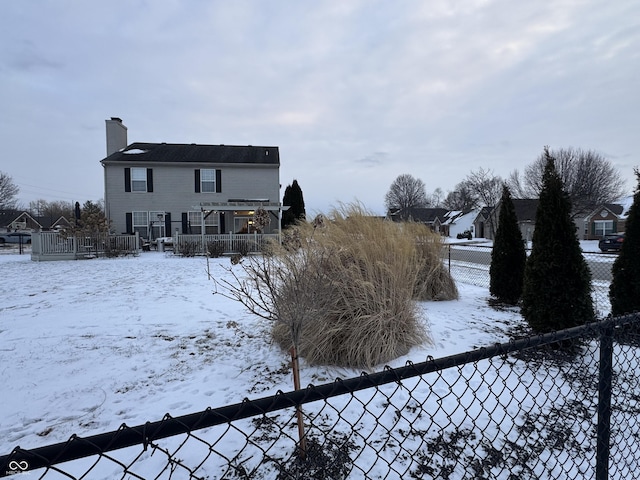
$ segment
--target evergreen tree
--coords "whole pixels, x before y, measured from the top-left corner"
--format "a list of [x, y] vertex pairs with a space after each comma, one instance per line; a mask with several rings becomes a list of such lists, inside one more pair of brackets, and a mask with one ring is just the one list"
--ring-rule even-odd
[[491, 256], [490, 277], [490, 293], [500, 302], [512, 305], [518, 304], [522, 293], [526, 254], [523, 239], [517, 221], [515, 210], [508, 187], [504, 184], [502, 193], [498, 227], [494, 241], [494, 245]]
[[594, 313], [591, 295], [590, 272], [582, 254], [576, 233], [576, 228], [571, 216], [571, 203], [563, 189], [563, 183], [556, 170], [554, 160], [546, 146], [544, 152], [547, 161], [543, 178], [543, 186], [540, 194], [533, 237], [532, 251], [526, 263], [522, 299], [522, 314], [531, 327], [538, 332], [548, 332], [572, 327], [594, 320]]
[[73, 230], [75, 234], [80, 236], [84, 235], [105, 234], [109, 232], [110, 228], [110, 224], [106, 217], [103, 209], [99, 203], [95, 203], [88, 199], [82, 206], [80, 219], [76, 223], [76, 225]]
[[296, 179], [294, 179], [292, 184], [287, 186], [283, 198], [283, 206], [289, 206], [290, 208], [283, 212], [282, 221], [282, 228], [285, 228], [290, 225], [295, 224], [296, 221], [305, 219], [306, 217], [305, 206], [302, 191]]
[[638, 184], [625, 226], [625, 237], [618, 256], [613, 266], [612, 271], [613, 278], [610, 287], [609, 293], [611, 305], [611, 311], [613, 315], [620, 315], [640, 311], [640, 170], [635, 171], [638, 180]]

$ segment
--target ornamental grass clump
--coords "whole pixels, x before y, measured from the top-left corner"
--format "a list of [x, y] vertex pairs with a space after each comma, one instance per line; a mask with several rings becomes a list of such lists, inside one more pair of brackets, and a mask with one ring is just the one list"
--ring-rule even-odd
[[[282, 268], [297, 262], [295, 270], [304, 265], [304, 283], [297, 274], [288, 275], [279, 287], [275, 300], [281, 315], [273, 325], [273, 338], [285, 349], [295, 346], [299, 355], [311, 363], [356, 367], [373, 367], [408, 353], [411, 348], [431, 341], [424, 322], [420, 319], [415, 299], [456, 298], [457, 292], [448, 272], [442, 267], [440, 238], [424, 226], [416, 224], [398, 224], [373, 217], [356, 205], [333, 212], [321, 222], [299, 224], [301, 248], [280, 257]], [[296, 310], [306, 314], [293, 322], [286, 318], [287, 313]], [[300, 302], [310, 301], [314, 303], [300, 310]]]
[[371, 368], [406, 354], [413, 347], [430, 341], [429, 333], [415, 301], [456, 299], [458, 294], [455, 284], [443, 264], [441, 238], [422, 224], [389, 222], [374, 216], [356, 205], [335, 210], [329, 216], [319, 216], [312, 222], [301, 221], [287, 229], [281, 245], [271, 243], [268, 254], [247, 257], [235, 267], [229, 268], [233, 281], [220, 280], [216, 283], [223, 288], [218, 292], [240, 302], [253, 313], [273, 322], [272, 337], [283, 349], [292, 351], [292, 357], [303, 356], [309, 363]]

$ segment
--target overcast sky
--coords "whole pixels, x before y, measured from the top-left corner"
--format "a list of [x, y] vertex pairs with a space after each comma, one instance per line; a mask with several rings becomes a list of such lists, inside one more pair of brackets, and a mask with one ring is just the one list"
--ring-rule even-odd
[[337, 204], [359, 201], [376, 213], [384, 212], [384, 195], [397, 175], [408, 173], [425, 181], [428, 193], [439, 187], [446, 193], [473, 170], [484, 167], [503, 177], [535, 160], [545, 146], [590, 148], [608, 157], [626, 180], [630, 192], [635, 185], [633, 167], [640, 165], [640, 1], [567, 0], [516, 2], [510, 0], [336, 1], [85, 0], [1, 0], [0, 11], [0, 170], [14, 178], [23, 206], [35, 199], [78, 201], [103, 198], [103, 172], [99, 161], [106, 155], [105, 120], [117, 115], [128, 128], [128, 141], [279, 146], [282, 190], [296, 178], [302, 188], [308, 212], [326, 211]]

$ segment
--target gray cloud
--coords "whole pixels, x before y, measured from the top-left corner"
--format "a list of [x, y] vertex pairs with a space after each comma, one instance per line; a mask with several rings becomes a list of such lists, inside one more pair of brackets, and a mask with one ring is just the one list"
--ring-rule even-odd
[[408, 172], [424, 180], [428, 189], [450, 189], [472, 169], [482, 166], [504, 176], [534, 159], [545, 144], [579, 146], [608, 152], [633, 185], [632, 165], [640, 146], [635, 132], [639, 100], [637, 88], [640, 42], [635, 20], [640, 14], [640, 6], [631, 0], [605, 4], [596, 0], [517, 4], [503, 0], [468, 2], [368, 1], [295, 3], [281, 1], [97, 2], [32, 0], [5, 4], [0, 22], [0, 86], [4, 93], [0, 135], [3, 152], [0, 168], [30, 186], [22, 201], [46, 196], [53, 183], [72, 200], [102, 197], [102, 173], [98, 163], [104, 154], [104, 118], [121, 116], [129, 128], [129, 141], [152, 141], [278, 145], [281, 149], [281, 184], [299, 179], [308, 206], [320, 210], [355, 197], [377, 211], [382, 209], [384, 194], [395, 176]]

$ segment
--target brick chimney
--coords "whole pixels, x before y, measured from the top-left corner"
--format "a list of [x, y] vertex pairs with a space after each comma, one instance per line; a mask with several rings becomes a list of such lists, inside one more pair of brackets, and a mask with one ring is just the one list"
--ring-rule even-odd
[[115, 117], [111, 117], [111, 119], [106, 121], [106, 140], [107, 156], [108, 156], [126, 147], [127, 145], [127, 127], [122, 123], [122, 119]]

